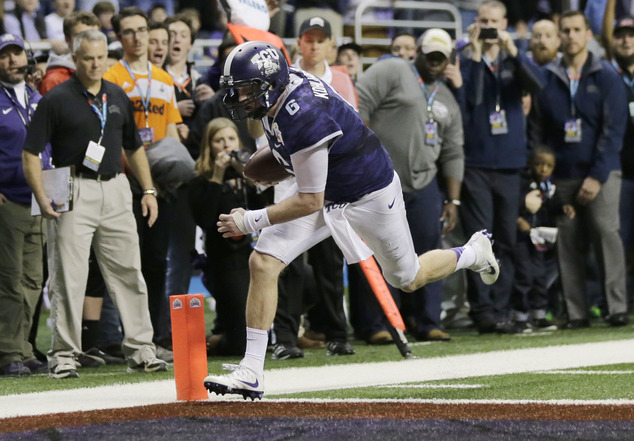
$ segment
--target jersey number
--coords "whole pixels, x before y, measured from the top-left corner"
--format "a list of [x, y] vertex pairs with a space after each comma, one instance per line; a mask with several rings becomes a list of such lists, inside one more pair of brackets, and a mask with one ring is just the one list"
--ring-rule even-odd
[[300, 106], [299, 105], [295, 100], [291, 100], [285, 107], [288, 112], [291, 116], [298, 112], [300, 110]]

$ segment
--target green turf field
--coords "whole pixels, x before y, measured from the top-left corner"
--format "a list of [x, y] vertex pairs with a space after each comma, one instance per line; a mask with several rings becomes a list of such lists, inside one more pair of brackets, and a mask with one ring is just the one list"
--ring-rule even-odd
[[[626, 365], [621, 364], [563, 371], [559, 373], [526, 373], [459, 379], [382, 387], [306, 393], [288, 396], [319, 398], [402, 398], [483, 399], [532, 399], [547, 400], [634, 399], [634, 364]], [[474, 329], [451, 329], [452, 341], [433, 343], [411, 343], [412, 355], [419, 358], [442, 357], [495, 351], [631, 339], [634, 337], [634, 325], [617, 328], [608, 326], [597, 318], [589, 330], [538, 332], [520, 335], [502, 335], [492, 334], [480, 336]], [[0, 378], [0, 395], [85, 387], [168, 379], [173, 378], [173, 372], [148, 374], [126, 372], [125, 366], [105, 366], [98, 368], [79, 369], [80, 378], [64, 380], [49, 379], [45, 374], [21, 378]], [[327, 357], [325, 349], [305, 350], [305, 358], [295, 360], [267, 360], [266, 369], [297, 367], [309, 367], [355, 363], [367, 363], [403, 360], [395, 345], [381, 346], [369, 346], [359, 341], [352, 341], [357, 353], [353, 356], [339, 357]], [[50, 330], [45, 326], [47, 313], [42, 317], [37, 346], [44, 352], [50, 347]], [[209, 360], [209, 372], [221, 373], [221, 363], [238, 362], [237, 358], [219, 357]], [[592, 370], [596, 373], [569, 373], [575, 371]], [[208, 314], [207, 323], [211, 323], [212, 315]]]

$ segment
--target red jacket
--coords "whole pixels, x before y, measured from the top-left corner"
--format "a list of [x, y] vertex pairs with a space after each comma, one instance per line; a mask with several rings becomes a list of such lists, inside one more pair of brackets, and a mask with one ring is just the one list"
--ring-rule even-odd
[[45, 94], [55, 86], [67, 80], [71, 77], [75, 70], [67, 67], [57, 66], [48, 69], [43, 77], [39, 92], [43, 95]]

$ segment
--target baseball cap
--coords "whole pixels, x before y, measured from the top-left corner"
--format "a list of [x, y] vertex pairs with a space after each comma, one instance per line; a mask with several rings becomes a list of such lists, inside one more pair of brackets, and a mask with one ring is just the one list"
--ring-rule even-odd
[[614, 28], [613, 33], [615, 33], [623, 29], [630, 29], [634, 30], [634, 18], [628, 16], [622, 18], [618, 20]]
[[320, 30], [324, 32], [328, 38], [331, 38], [331, 27], [329, 22], [325, 19], [321, 17], [313, 17], [303, 21], [298, 32], [300, 37], [305, 33], [310, 30], [316, 29]]
[[22, 38], [18, 36], [11, 34], [4, 34], [0, 36], [0, 51], [7, 47], [12, 45], [17, 46], [25, 50], [24, 42]]
[[449, 34], [443, 30], [438, 28], [434, 28], [428, 30], [419, 37], [417, 44], [425, 55], [434, 52], [439, 52], [449, 58], [452, 52], [453, 48], [452, 40]]

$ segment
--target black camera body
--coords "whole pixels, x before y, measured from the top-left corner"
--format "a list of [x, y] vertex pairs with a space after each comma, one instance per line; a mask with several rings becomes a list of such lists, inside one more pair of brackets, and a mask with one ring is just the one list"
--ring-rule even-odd
[[498, 29], [496, 28], [481, 28], [480, 30], [479, 39], [483, 40], [492, 39], [497, 39], [498, 37]]
[[241, 149], [239, 150], [235, 150], [229, 153], [229, 155], [231, 158], [231, 167], [228, 167], [225, 171], [224, 180], [228, 180], [242, 178], [242, 170], [250, 158], [252, 154], [247, 150]]

